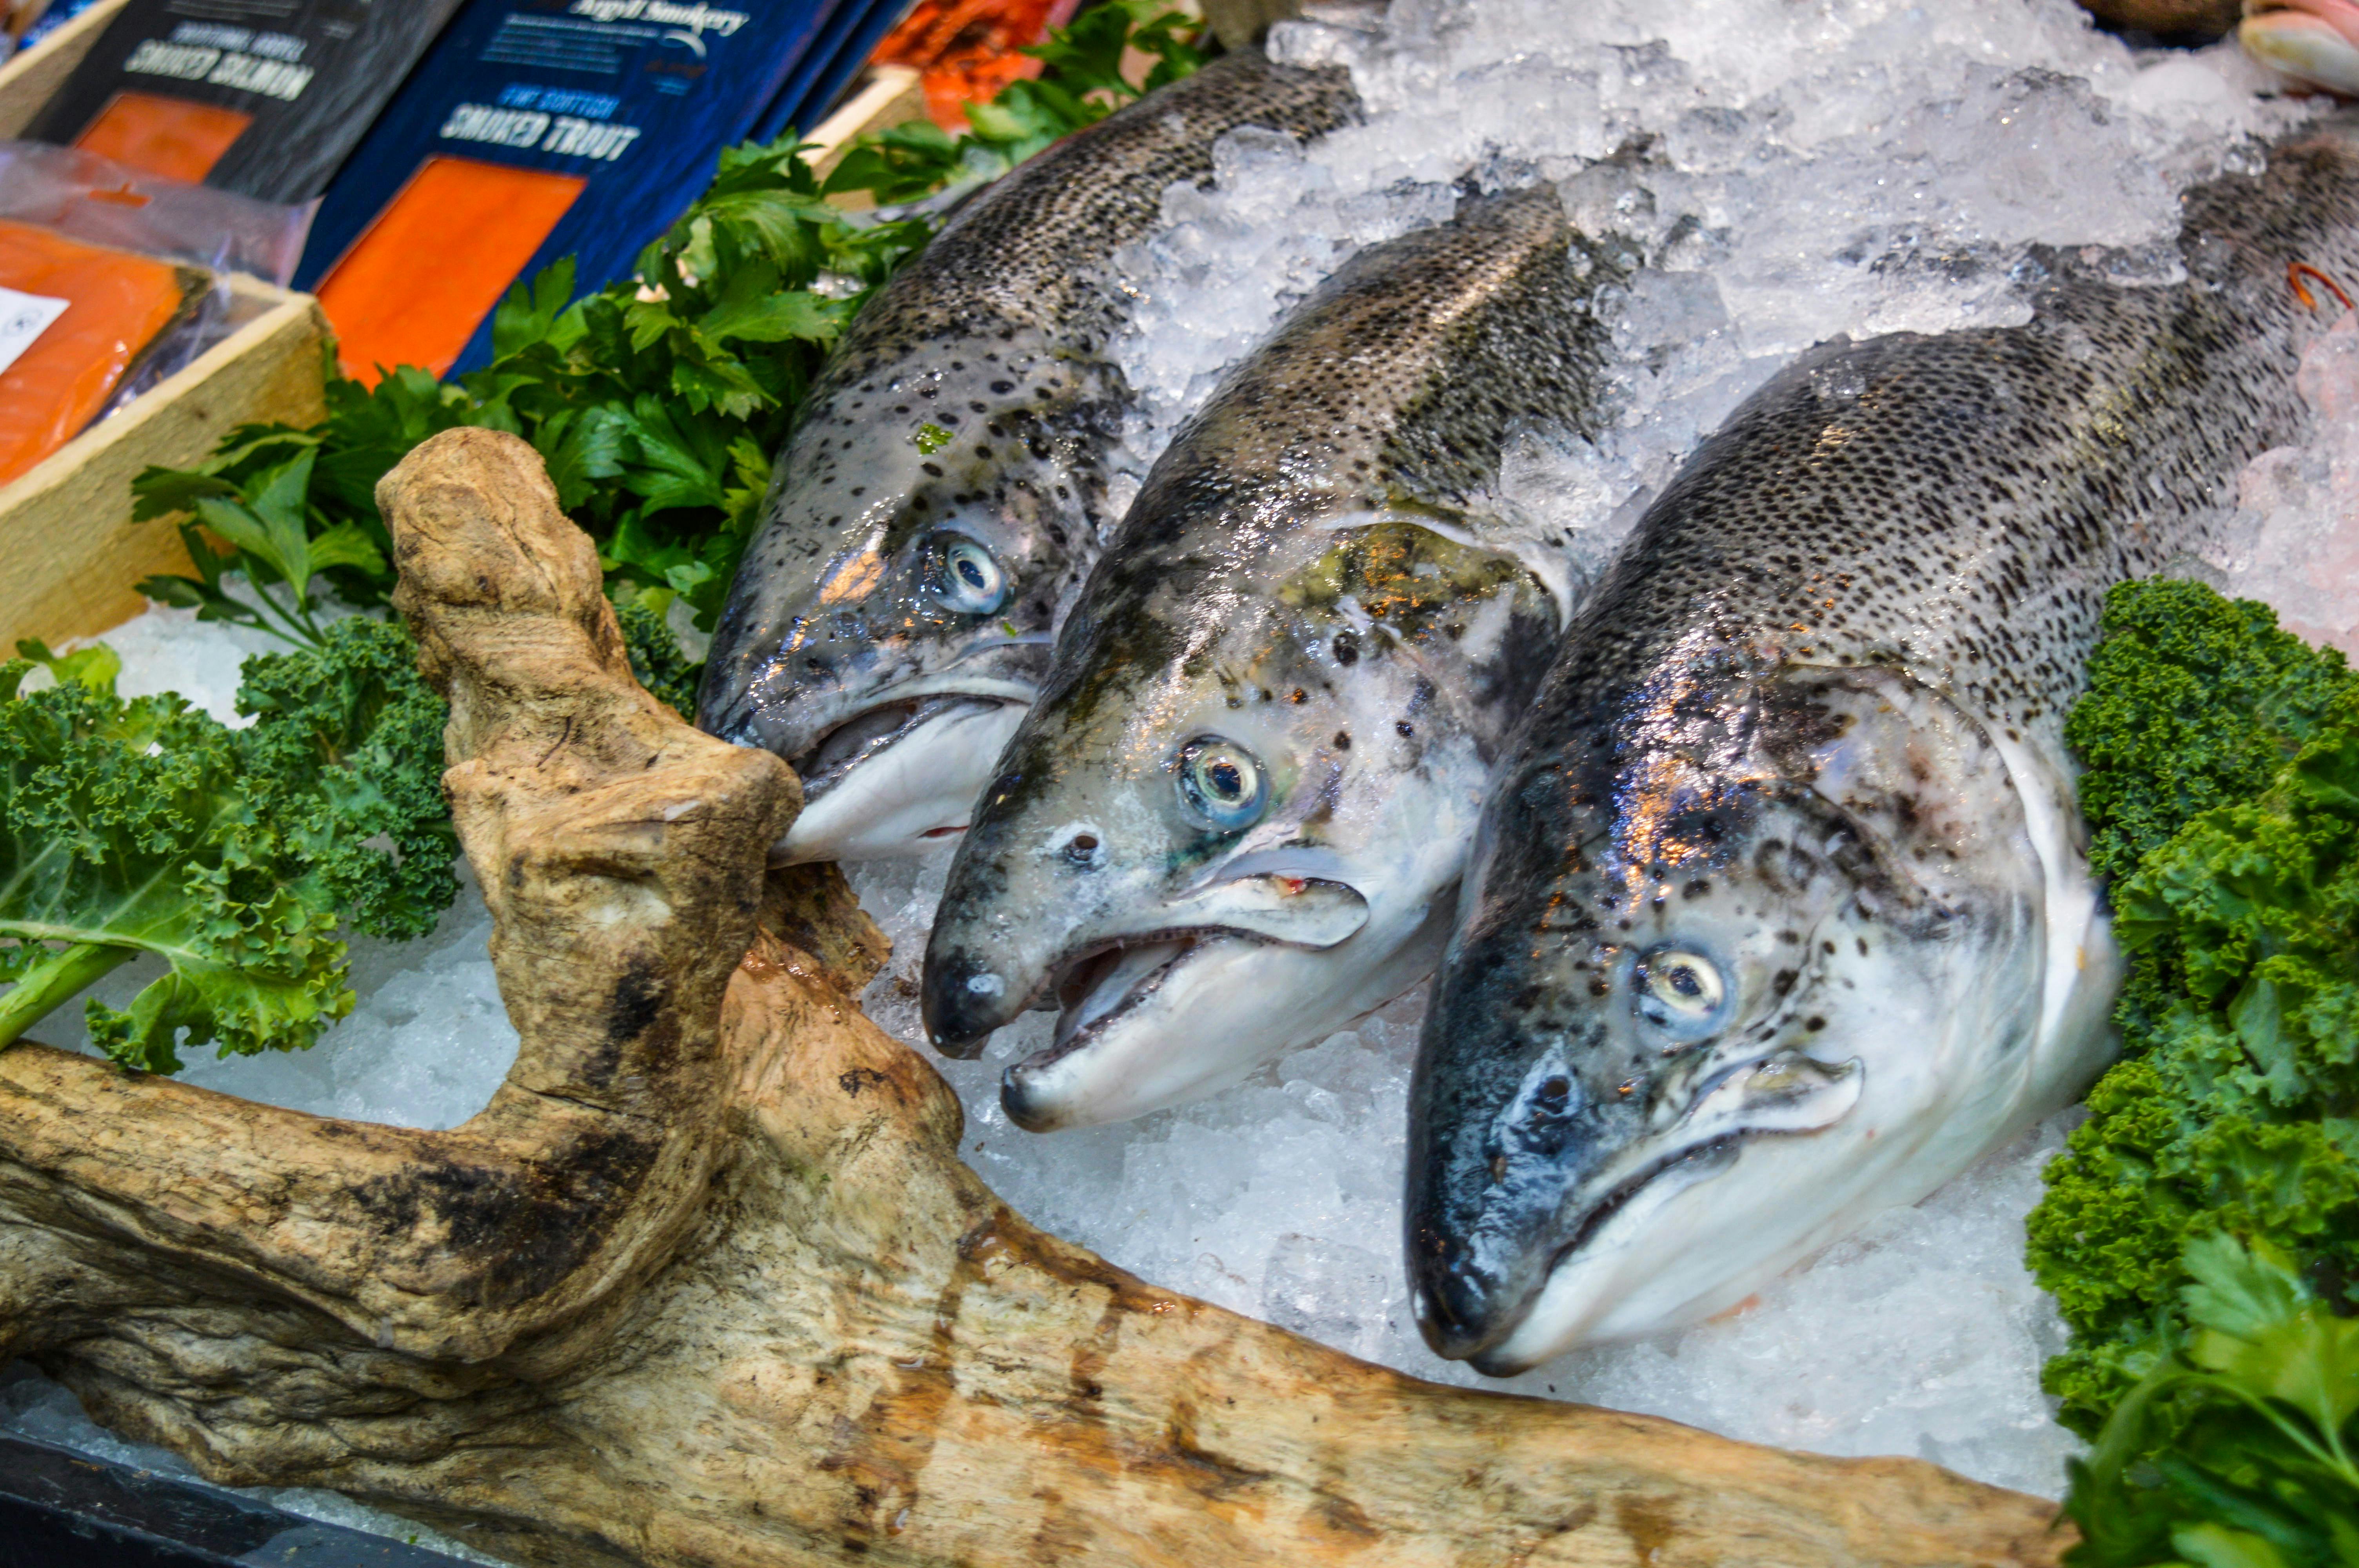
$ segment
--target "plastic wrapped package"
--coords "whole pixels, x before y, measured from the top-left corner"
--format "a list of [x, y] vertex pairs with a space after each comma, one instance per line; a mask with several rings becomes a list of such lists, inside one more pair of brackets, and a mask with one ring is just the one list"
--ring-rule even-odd
[[81, 147], [148, 172], [272, 201], [297, 202], [316, 199], [455, 9], [458, 0], [131, 0], [114, 16], [24, 133], [27, 140]]
[[193, 360], [240, 324], [226, 275], [244, 271], [284, 286], [300, 253], [310, 211], [139, 174], [85, 151], [0, 141], [0, 484], [17, 478], [103, 416]]
[[451, 369], [477, 329], [574, 202], [587, 183], [584, 177], [438, 155], [428, 158], [320, 286], [321, 305], [337, 329], [343, 373], [374, 382], [380, 368], [420, 364], [440, 376]]
[[252, 122], [252, 116], [238, 110], [136, 92], [117, 92], [75, 140], [75, 146], [145, 171], [189, 183], [201, 183]]
[[828, 19], [846, 0], [788, 0], [765, 7], [643, 4], [627, 0], [468, 0], [329, 186], [296, 283], [320, 295], [348, 375], [374, 381], [377, 367], [410, 363], [461, 373], [488, 361], [495, 306], [511, 282], [571, 255], [580, 290], [630, 274], [637, 255], [711, 179], [719, 151], [748, 135], [813, 50], [834, 44]]
[[134, 362], [201, 310], [210, 280], [205, 274], [171, 263], [77, 242], [46, 228], [0, 220], [0, 484], [15, 479], [63, 445], [106, 408]]

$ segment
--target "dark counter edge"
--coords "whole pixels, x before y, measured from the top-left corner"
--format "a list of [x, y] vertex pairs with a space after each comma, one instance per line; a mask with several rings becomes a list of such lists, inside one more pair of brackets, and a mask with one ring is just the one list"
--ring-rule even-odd
[[0, 1568], [462, 1568], [461, 1560], [379, 1536], [318, 1522], [184, 1479], [113, 1463], [61, 1447], [0, 1435]]

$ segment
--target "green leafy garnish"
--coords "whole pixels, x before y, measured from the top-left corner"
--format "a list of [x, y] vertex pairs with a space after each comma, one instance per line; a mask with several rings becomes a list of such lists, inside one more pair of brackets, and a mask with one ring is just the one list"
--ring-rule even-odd
[[2335, 1315], [2289, 1258], [2261, 1242], [2249, 1249], [2231, 1236], [2214, 1233], [2189, 1243], [2181, 1259], [2190, 1282], [2179, 1294], [2190, 1329], [2126, 1392], [2086, 1459], [2072, 1462], [2068, 1511], [2083, 1536], [2065, 1559], [2074, 1568], [2137, 1568], [2183, 1563], [2209, 1568], [2327, 1568], [2359, 1562], [2359, 1318]]
[[2081, 784], [2096, 866], [2115, 877], [2109, 892], [2131, 968], [2117, 1011], [2125, 1054], [2089, 1096], [2090, 1117], [2045, 1173], [2049, 1192], [2028, 1219], [2030, 1264], [2073, 1330], [2073, 1343], [2044, 1373], [2067, 1424], [2093, 1436], [2142, 1388], [2141, 1441], [2160, 1447], [2190, 1409], [2192, 1383], [2147, 1386], [2181, 1344], [2224, 1346], [2190, 1334], [2201, 1324], [2225, 1333], [2223, 1247], [2239, 1244], [2310, 1292], [2321, 1315], [2359, 1308], [2359, 681], [2335, 651], [2310, 649], [2278, 629], [2267, 609], [2181, 581], [2123, 584], [2109, 596], [2089, 693], [2071, 715], [2065, 735], [2088, 768]]
[[[455, 838], [439, 785], [443, 704], [418, 679], [407, 634], [386, 622], [352, 619], [323, 628], [321, 648], [250, 659], [239, 705], [256, 723], [232, 730], [172, 695], [123, 700], [114, 691], [112, 655], [94, 649], [60, 658], [31, 643], [0, 670], [0, 978], [15, 984], [0, 1000], [0, 1044], [7, 1044], [103, 975], [145, 953], [168, 966], [121, 1011], [92, 1000], [85, 1009], [93, 1041], [125, 1066], [175, 1072], [182, 1047], [212, 1043], [224, 1054], [305, 1047], [353, 1006], [339, 926], [408, 937], [429, 929], [454, 895]], [[60, 676], [56, 686], [27, 693], [24, 679], [38, 665]]]

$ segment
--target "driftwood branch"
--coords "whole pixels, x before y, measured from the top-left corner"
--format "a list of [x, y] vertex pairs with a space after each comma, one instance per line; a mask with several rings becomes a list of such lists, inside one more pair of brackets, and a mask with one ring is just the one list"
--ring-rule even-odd
[[398, 602], [452, 703], [449, 782], [462, 837], [498, 922], [493, 952], [523, 1049], [490, 1108], [452, 1131], [401, 1131], [270, 1108], [33, 1045], [0, 1054], [0, 1340], [71, 1385], [102, 1422], [177, 1449], [221, 1481], [333, 1487], [537, 1564], [1416, 1564], [2047, 1563], [2060, 1552], [2049, 1505], [1908, 1460], [1842, 1461], [1746, 1446], [1657, 1419], [1422, 1384], [1137, 1280], [1024, 1223], [956, 1159], [960, 1107], [926, 1062], [874, 1027], [849, 1000], [882, 948], [832, 868], [763, 881], [763, 856], [799, 799], [783, 764], [692, 732], [632, 683], [588, 541], [563, 518], [530, 448], [505, 435], [464, 429], [419, 448], [381, 488], [404, 576]]

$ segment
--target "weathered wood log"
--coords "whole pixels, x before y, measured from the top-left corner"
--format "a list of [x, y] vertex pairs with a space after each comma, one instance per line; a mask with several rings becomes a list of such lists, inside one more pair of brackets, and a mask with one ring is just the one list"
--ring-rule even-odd
[[763, 853], [798, 802], [784, 765], [690, 730], [633, 683], [587, 540], [563, 518], [531, 449], [509, 436], [462, 429], [424, 444], [382, 486], [404, 579], [397, 600], [451, 705], [449, 783], [464, 843], [498, 921], [493, 953], [523, 1047], [492, 1106], [456, 1130], [412, 1131], [310, 1118], [31, 1045], [0, 1054], [0, 1351], [32, 1357], [112, 1427], [173, 1447], [220, 1481], [332, 1487], [455, 1531], [518, 1562], [558, 1564], [2046, 1564], [2070, 1538], [2050, 1530], [2052, 1506], [1909, 1460], [1834, 1460], [1745, 1445], [1653, 1418], [1427, 1385], [1139, 1281], [1024, 1223], [956, 1159], [960, 1106], [925, 1061], [870, 1024], [850, 1000], [881, 946], [832, 871], [764, 887]]

